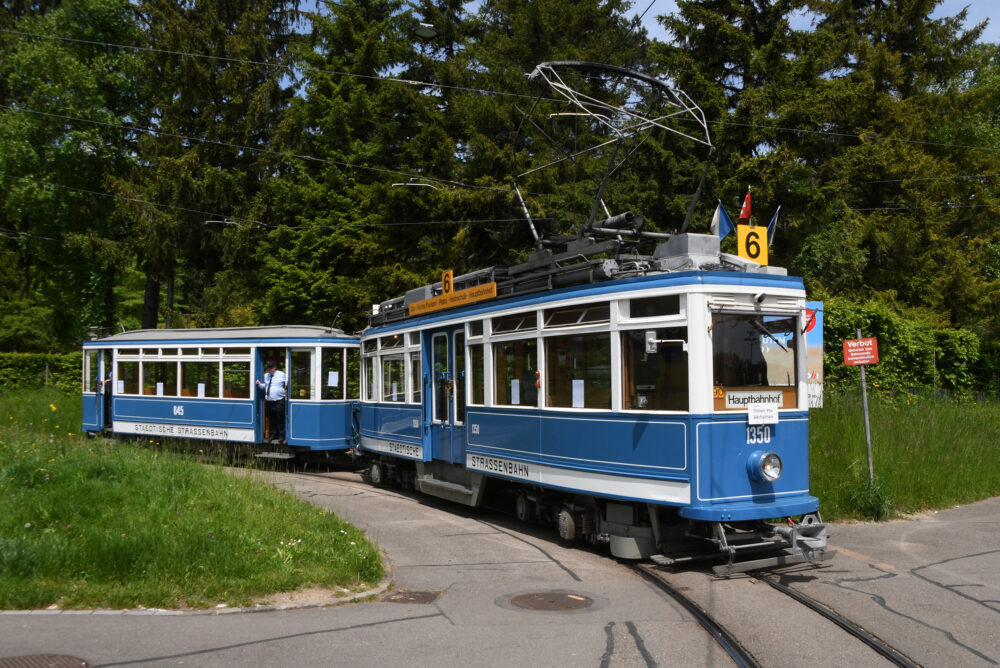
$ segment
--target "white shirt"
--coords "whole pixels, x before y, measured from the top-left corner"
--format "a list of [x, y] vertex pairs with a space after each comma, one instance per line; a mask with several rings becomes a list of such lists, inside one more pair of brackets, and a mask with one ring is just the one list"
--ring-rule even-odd
[[285, 398], [287, 385], [286, 374], [280, 370], [276, 369], [273, 373], [265, 374], [263, 380], [258, 382], [265, 392], [265, 400], [270, 401], [277, 401]]

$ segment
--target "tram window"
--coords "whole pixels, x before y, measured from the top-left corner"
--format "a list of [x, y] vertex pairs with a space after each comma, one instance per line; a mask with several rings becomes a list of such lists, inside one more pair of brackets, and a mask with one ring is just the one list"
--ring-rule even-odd
[[415, 352], [410, 354], [410, 363], [412, 391], [412, 403], [421, 403], [422, 399], [422, 393], [423, 377], [421, 361], [421, 356], [419, 352]]
[[552, 337], [546, 339], [546, 370], [547, 406], [565, 408], [611, 409], [611, 342], [609, 333], [594, 334]]
[[630, 299], [630, 318], [646, 318], [680, 314], [680, 295], [662, 295], [654, 297], [637, 299]]
[[473, 321], [468, 323], [468, 331], [469, 337], [479, 337], [483, 335], [483, 321]]
[[382, 389], [382, 400], [386, 402], [405, 402], [405, 377], [404, 375], [405, 363], [403, 356], [392, 356], [382, 358]]
[[134, 361], [119, 361], [117, 365], [117, 370], [115, 376], [117, 386], [115, 389], [115, 394], [139, 394], [139, 363]]
[[175, 356], [179, 354], [177, 348], [164, 348], [160, 350], [161, 356]]
[[360, 350], [357, 348], [348, 348], [347, 353], [346, 388], [347, 394], [346, 398], [350, 400], [355, 400], [360, 398], [361, 394], [360, 386], [361, 382], [361, 376], [360, 372], [361, 362]]
[[420, 332], [410, 332], [408, 335], [408, 339], [409, 345], [413, 346], [420, 345]]
[[322, 348], [321, 353], [321, 399], [327, 400], [344, 399], [345, 382], [343, 368], [343, 349], [337, 348]]
[[449, 418], [450, 388], [453, 375], [448, 365], [448, 338], [446, 334], [434, 334], [432, 341], [432, 360], [433, 377], [434, 421], [447, 422]]
[[159, 348], [143, 348], [140, 352], [142, 356], [147, 357], [159, 357]]
[[217, 356], [221, 353], [219, 348], [202, 348], [202, 355], [209, 356]]
[[471, 389], [471, 399], [470, 403], [476, 405], [483, 405], [485, 402], [484, 390], [485, 386], [485, 369], [484, 348], [483, 344], [471, 345], [469, 349], [470, 357]]
[[[689, 406], [688, 383], [688, 354], [679, 343], [659, 343], [655, 353], [646, 353], [646, 339], [644, 330], [622, 332], [622, 365], [624, 394], [623, 401], [625, 409], [638, 410], [664, 410], [687, 411]], [[656, 329], [656, 339], [663, 341], [686, 340], [686, 327]]]
[[136, 356], [140, 355], [140, 349], [119, 349], [116, 354], [123, 356]]
[[223, 396], [229, 398], [241, 398], [246, 399], [250, 397], [250, 362], [225, 362], [223, 365]]
[[610, 307], [608, 303], [601, 303], [552, 309], [545, 311], [545, 328], [563, 327], [599, 323], [607, 323], [610, 319]]
[[182, 361], [181, 366], [181, 396], [218, 398], [219, 393], [219, 362], [189, 361]]
[[229, 356], [250, 356], [250, 348], [223, 348], [223, 354]]
[[537, 328], [537, 314], [533, 311], [521, 313], [492, 319], [492, 330], [493, 334], [499, 334], [519, 331], [532, 330]]
[[494, 369], [494, 396], [496, 405], [518, 405], [533, 406], [537, 405], [537, 347], [535, 339], [493, 343]]
[[759, 314], [714, 314], [712, 327], [714, 399], [715, 410], [745, 410], [745, 400], [749, 393], [760, 395], [759, 401], [774, 401], [781, 408], [793, 408], [797, 407], [796, 316], [771, 316]]
[[177, 362], [148, 361], [143, 363], [143, 388], [142, 393], [146, 395], [159, 396], [177, 396]]
[[377, 351], [377, 340], [373, 339], [363, 341], [363, 349], [364, 353], [373, 353]]
[[377, 363], [377, 358], [373, 357], [367, 357], [363, 360], [365, 379], [365, 399], [373, 401], [376, 400], [375, 389], [375, 370]]
[[99, 357], [97, 351], [91, 351], [86, 354], [85, 363], [84, 392], [98, 392], [98, 374], [99, 373], [98, 362]]
[[184, 348], [180, 349], [181, 354], [187, 356], [195, 356], [199, 354], [199, 349], [196, 347], [192, 348]]
[[290, 354], [289, 399], [315, 399], [312, 379], [313, 373], [313, 350], [292, 350]]
[[465, 398], [466, 376], [465, 333], [455, 333], [454, 340], [455, 372], [454, 374], [455, 382], [454, 394], [456, 405], [455, 417], [457, 422], [464, 422], [465, 418]]
[[382, 350], [401, 348], [404, 344], [405, 340], [403, 334], [398, 334], [381, 337], [380, 340], [380, 345]]

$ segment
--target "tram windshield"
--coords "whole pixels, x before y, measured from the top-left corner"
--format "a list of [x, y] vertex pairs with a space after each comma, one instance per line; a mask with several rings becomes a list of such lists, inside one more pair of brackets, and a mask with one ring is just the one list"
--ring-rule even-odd
[[780, 408], [795, 408], [797, 404], [796, 315], [734, 314], [718, 313], [713, 316], [712, 336], [713, 348], [714, 399], [716, 410], [743, 410], [751, 403], [775, 403]]

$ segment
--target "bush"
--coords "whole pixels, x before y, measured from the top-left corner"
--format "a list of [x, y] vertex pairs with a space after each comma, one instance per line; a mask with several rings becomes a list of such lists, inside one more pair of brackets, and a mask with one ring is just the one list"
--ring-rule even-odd
[[44, 353], [22, 353], [0, 352], [0, 393], [45, 386], [54, 386], [66, 393], [75, 394], [80, 392], [81, 386], [82, 352], [78, 351], [66, 354]]
[[[922, 389], [944, 390], [957, 395], [966, 395], [989, 390], [988, 381], [996, 382], [996, 372], [991, 377], [983, 374], [979, 366], [981, 344], [978, 336], [970, 331], [945, 328], [901, 315], [887, 305], [873, 302], [857, 302], [835, 296], [824, 302], [824, 382], [830, 392], [857, 388], [858, 371], [843, 364], [841, 340], [856, 338], [858, 328], [864, 337], [877, 337], [880, 363], [867, 366], [866, 373], [870, 391], [881, 394], [909, 393]], [[991, 349], [991, 354], [998, 357], [995, 349]]]

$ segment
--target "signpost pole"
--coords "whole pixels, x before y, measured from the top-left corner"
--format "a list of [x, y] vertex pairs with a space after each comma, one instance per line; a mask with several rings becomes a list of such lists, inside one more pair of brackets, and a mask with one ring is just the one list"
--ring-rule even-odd
[[[861, 364], [860, 368], [865, 434], [867, 450], [870, 486], [874, 487], [873, 459], [872, 451], [870, 427], [866, 380], [865, 364]], [[857, 329], [857, 339], [862, 339], [861, 329]]]

